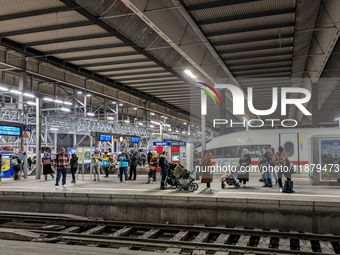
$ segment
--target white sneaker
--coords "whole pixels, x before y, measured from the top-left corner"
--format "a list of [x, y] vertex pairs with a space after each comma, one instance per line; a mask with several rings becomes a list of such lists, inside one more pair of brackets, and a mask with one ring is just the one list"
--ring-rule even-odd
[[204, 191], [211, 191], [211, 188], [208, 188], [208, 187], [203, 190]]
[[282, 187], [281, 189], [280, 187], [280, 193], [284, 192], [283, 191]]
[[66, 185], [61, 185], [65, 188], [66, 188]]
[[59, 186], [55, 186], [55, 189], [59, 189]]
[[128, 181], [124, 181], [127, 183], [128, 183]]

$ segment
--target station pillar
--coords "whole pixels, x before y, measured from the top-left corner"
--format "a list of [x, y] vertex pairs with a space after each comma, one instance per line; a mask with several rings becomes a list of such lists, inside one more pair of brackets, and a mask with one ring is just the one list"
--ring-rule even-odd
[[36, 163], [37, 161], [36, 168], [36, 179], [40, 179], [41, 175], [41, 163], [40, 165], [41, 159], [41, 122], [40, 118], [41, 114], [41, 100], [38, 96], [36, 99]]
[[318, 109], [318, 84], [316, 83], [312, 83], [312, 117], [312, 127], [315, 128], [319, 127]]

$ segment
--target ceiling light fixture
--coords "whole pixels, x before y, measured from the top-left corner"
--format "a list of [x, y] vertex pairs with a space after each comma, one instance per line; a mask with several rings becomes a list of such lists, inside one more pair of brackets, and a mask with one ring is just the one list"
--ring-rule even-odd
[[23, 95], [24, 96], [33, 98], [36, 96], [30, 93], [25, 92]]
[[60, 109], [61, 111], [70, 112], [70, 109], [68, 108], [62, 108]]
[[21, 95], [23, 93], [21, 91], [13, 89], [11, 89], [10, 92], [12, 93]]

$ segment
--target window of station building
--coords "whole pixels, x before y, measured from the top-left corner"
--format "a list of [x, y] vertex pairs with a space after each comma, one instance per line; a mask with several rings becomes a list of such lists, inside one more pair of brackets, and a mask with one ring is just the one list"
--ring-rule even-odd
[[286, 143], [285, 141], [283, 148], [284, 146], [284, 151], [286, 152], [288, 157], [290, 157], [294, 155], [294, 145], [291, 141], [287, 141]]
[[248, 149], [250, 154], [252, 158], [259, 158], [261, 154], [262, 150], [263, 147], [266, 146], [268, 149], [272, 146], [268, 145], [240, 145], [238, 146], [231, 146], [221, 147], [214, 149], [210, 149], [210, 152], [212, 156], [212, 158], [240, 158], [242, 154], [243, 149]]

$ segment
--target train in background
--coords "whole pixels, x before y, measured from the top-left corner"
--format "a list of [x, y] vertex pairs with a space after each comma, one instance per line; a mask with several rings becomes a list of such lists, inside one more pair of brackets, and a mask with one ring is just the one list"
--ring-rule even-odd
[[[309, 163], [309, 140], [312, 136], [317, 134], [332, 137], [332, 134], [340, 134], [340, 128], [290, 128], [284, 129], [273, 129], [253, 130], [237, 132], [224, 135], [215, 138], [206, 144], [206, 148], [211, 152], [213, 164], [223, 167], [236, 166], [239, 159], [244, 148], [248, 149], [252, 157], [252, 165], [258, 165], [261, 151], [264, 146], [274, 147], [276, 152], [279, 146], [283, 146], [289, 158], [297, 168], [298, 171], [303, 168], [298, 166], [303, 166]], [[200, 146], [197, 150], [202, 151]]]

